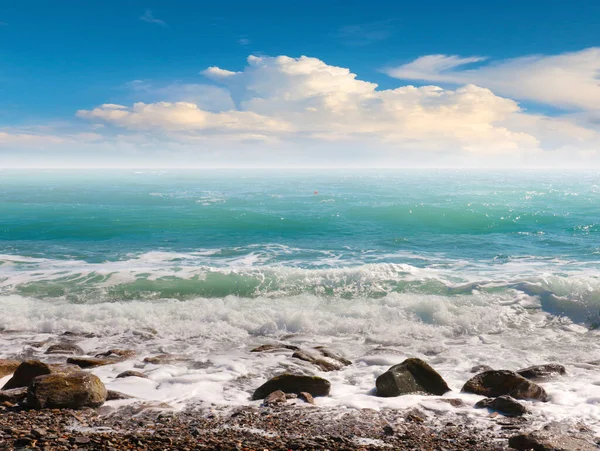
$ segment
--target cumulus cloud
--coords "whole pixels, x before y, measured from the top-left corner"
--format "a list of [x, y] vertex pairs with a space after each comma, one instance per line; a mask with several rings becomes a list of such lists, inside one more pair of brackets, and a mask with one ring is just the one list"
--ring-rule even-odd
[[426, 55], [402, 66], [386, 69], [386, 73], [393, 77], [408, 80], [419, 80], [438, 83], [465, 84], [471, 83], [489, 88], [496, 93], [518, 99], [526, 99], [562, 108], [581, 110], [600, 110], [600, 46], [575, 52], [553, 55], [536, 55], [490, 62], [472, 67], [472, 63], [481, 63], [485, 59], [480, 57], [461, 58], [457, 56], [437, 55]]

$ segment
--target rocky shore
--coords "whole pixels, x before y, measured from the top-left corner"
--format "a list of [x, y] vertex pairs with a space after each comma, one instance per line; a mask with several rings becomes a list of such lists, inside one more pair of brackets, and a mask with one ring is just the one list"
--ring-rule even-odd
[[[477, 402], [469, 405], [454, 395], [443, 376], [424, 360], [417, 358], [404, 359], [377, 376], [371, 396], [390, 398], [412, 395], [422, 396], [433, 403], [406, 409], [372, 409], [320, 404], [330, 395], [331, 383], [326, 377], [354, 364], [338, 352], [322, 346], [306, 347], [278, 343], [262, 345], [246, 352], [256, 356], [282, 352], [292, 361], [300, 361], [315, 372], [282, 372], [252, 389], [244, 406], [217, 405], [175, 408], [167, 403], [137, 398], [129, 394], [107, 389], [104, 382], [91, 371], [95, 368], [113, 366], [131, 360], [140, 361], [139, 366], [181, 363], [186, 358], [172, 354], [157, 354], [141, 358], [131, 349], [109, 349], [87, 355], [69, 334], [61, 338], [38, 344], [36, 358], [0, 360], [0, 377], [5, 382], [0, 391], [0, 450], [27, 449], [60, 450], [82, 449], [97, 450], [143, 449], [152, 450], [234, 449], [239, 450], [321, 450], [386, 449], [409, 450], [521, 450], [588, 451], [599, 449], [593, 431], [583, 424], [550, 424], [533, 427], [527, 403], [551, 402], [543, 386], [544, 381], [564, 376], [566, 369], [557, 363], [543, 364], [514, 371], [474, 366], [472, 377], [464, 383], [461, 392], [479, 396]], [[127, 379], [142, 382], [150, 376], [141, 371], [131, 369], [119, 373], [112, 380]], [[468, 412], [477, 409], [487, 412], [485, 423], [471, 424]], [[456, 414], [446, 415], [444, 409], [456, 409]]]

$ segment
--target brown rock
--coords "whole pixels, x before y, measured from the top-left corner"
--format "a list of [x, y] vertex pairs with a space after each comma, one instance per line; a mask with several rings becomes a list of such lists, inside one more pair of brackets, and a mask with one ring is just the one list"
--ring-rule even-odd
[[129, 359], [135, 357], [136, 353], [132, 350], [115, 349], [111, 349], [103, 353], [100, 353], [95, 355], [96, 358], [113, 358], [121, 360]]
[[46, 354], [64, 354], [81, 355], [85, 354], [82, 348], [74, 344], [66, 342], [62, 342], [64, 343], [60, 343], [53, 345], [49, 346], [45, 353]]
[[314, 405], [315, 403], [313, 396], [309, 393], [305, 392], [301, 392], [299, 395], [299, 399], [301, 399], [306, 402]]
[[275, 377], [271, 379], [257, 389], [254, 393], [252, 399], [254, 400], [263, 399], [276, 390], [280, 390], [286, 393], [294, 393], [299, 394], [303, 392], [309, 393], [313, 396], [328, 396], [330, 391], [331, 383], [323, 378], [313, 376], [293, 375], [287, 373]]
[[123, 372], [116, 376], [116, 378], [136, 377], [149, 379], [147, 378], [149, 377], [145, 374], [137, 371], [129, 370]]
[[517, 371], [517, 374], [527, 379], [532, 380], [545, 380], [550, 379], [557, 376], [566, 374], [566, 370], [564, 366], [557, 364], [543, 364], [545, 365], [540, 365], [528, 367]]
[[161, 354], [154, 356], [148, 357], [143, 360], [144, 363], [157, 364], [167, 364], [184, 361], [188, 360], [187, 358], [175, 355], [167, 354]]
[[377, 396], [386, 397], [392, 397], [409, 394], [417, 393], [421, 393], [437, 395], [442, 395], [450, 390], [447, 384], [444, 380], [432, 367], [422, 360], [415, 358], [409, 358], [400, 364], [393, 366], [376, 379], [376, 390]]
[[67, 363], [71, 364], [76, 365], [81, 368], [92, 368], [100, 366], [108, 365], [120, 362], [122, 359], [110, 358], [101, 358], [79, 357], [72, 357], [67, 359]]
[[297, 346], [281, 344], [265, 344], [252, 349], [250, 352], [271, 352], [281, 350], [283, 349], [295, 351], [300, 349]]
[[492, 371], [486, 371], [475, 376], [465, 383], [462, 389], [463, 392], [472, 393], [488, 397], [496, 397], [505, 395], [509, 395], [516, 399], [533, 399], [543, 401], [547, 401], [548, 397], [544, 389], [538, 385], [526, 379], [514, 372], [503, 370], [494, 370]]
[[518, 450], [527, 451], [531, 450], [538, 451], [597, 451], [598, 447], [582, 437], [580, 437], [547, 431], [536, 431], [528, 434], [521, 434], [514, 436], [509, 439], [509, 446], [514, 449]]
[[264, 405], [268, 406], [278, 404], [282, 404], [287, 402], [286, 393], [280, 390], [276, 390], [269, 394], [264, 400]]
[[90, 373], [80, 371], [68, 374], [52, 374], [35, 377], [28, 389], [27, 404], [36, 409], [47, 408], [64, 408], [97, 407], [101, 406], [105, 402], [107, 395], [107, 389], [97, 376]]
[[14, 373], [21, 362], [14, 360], [12, 360], [0, 359], [0, 378], [2, 378], [9, 375]]
[[35, 377], [43, 375], [52, 374], [67, 373], [75, 371], [75, 368], [69, 365], [51, 365], [35, 360], [30, 360], [21, 363], [16, 369], [12, 378], [6, 383], [2, 389], [5, 390], [22, 387], [27, 387]]
[[125, 394], [121, 392], [111, 390], [107, 390], [107, 392], [106, 401], [119, 400], [129, 399], [133, 399], [134, 397], [130, 395]]
[[6, 390], [0, 390], [0, 402], [8, 402], [12, 404], [16, 404], [22, 401], [26, 398], [27, 394], [27, 387], [22, 387]]
[[501, 396], [496, 398], [486, 398], [476, 403], [474, 408], [487, 408], [497, 412], [505, 416], [520, 416], [527, 413], [527, 409], [522, 404], [518, 402], [510, 396]]

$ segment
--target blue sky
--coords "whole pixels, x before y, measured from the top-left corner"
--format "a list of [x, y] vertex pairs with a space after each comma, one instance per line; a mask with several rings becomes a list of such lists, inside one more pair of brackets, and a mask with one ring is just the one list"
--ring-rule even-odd
[[[431, 159], [431, 151], [449, 161], [471, 161], [481, 147], [509, 149], [516, 160], [536, 164], [531, 152], [547, 151], [549, 164], [572, 158], [574, 151], [597, 163], [598, 108], [594, 108], [597, 90], [600, 2], [591, 0], [409, 2], [324, 0], [320, 1], [72, 1], [22, 0], [0, 4], [0, 156], [6, 166], [26, 164], [32, 154], [47, 163], [137, 165], [136, 160], [145, 156], [151, 164], [164, 165], [165, 155], [178, 155], [178, 163], [226, 165], [249, 152], [258, 164], [278, 155], [280, 164], [301, 164], [303, 149], [310, 145], [328, 153], [325, 165], [365, 164], [375, 146], [383, 150], [371, 163], [399, 164]], [[477, 109], [485, 92], [455, 92], [468, 84], [493, 92], [489, 109], [461, 119], [474, 121], [473, 129], [451, 136], [452, 118], [445, 129], [433, 127], [430, 142], [425, 134], [390, 132], [397, 127], [372, 125], [357, 136], [349, 118], [347, 131], [340, 124], [344, 115], [339, 104], [341, 95], [349, 112], [362, 107], [364, 117], [353, 117], [360, 124], [387, 112], [407, 109], [404, 101], [379, 93], [410, 85], [421, 87], [433, 84], [445, 91], [419, 93], [419, 110], [430, 108], [433, 96], [439, 104], [415, 128], [437, 123], [450, 105], [461, 113], [468, 98]], [[202, 75], [209, 66], [242, 73], [249, 67], [248, 55], [266, 58], [255, 64], [289, 75], [295, 60], [304, 55], [325, 64], [314, 69], [322, 74], [332, 67], [348, 69], [359, 80], [379, 85], [374, 90], [353, 87], [345, 75], [326, 87], [284, 104], [280, 102], [282, 91], [257, 93], [251, 86], [264, 71], [259, 70], [238, 79]], [[93, 115], [82, 113], [109, 104], [131, 109], [136, 102], [156, 106], [169, 126], [133, 124], [98, 111]], [[173, 125], [178, 102], [196, 105], [200, 110], [229, 116], [191, 119], [191, 129]], [[285, 81], [271, 71], [268, 80], [309, 92], [314, 81]], [[289, 113], [292, 104], [319, 114], [314, 120]], [[84, 157], [76, 151], [77, 136], [87, 134]], [[324, 130], [310, 124], [331, 123], [336, 135], [324, 137]], [[565, 68], [572, 72], [568, 79], [553, 80], [546, 74], [558, 74]], [[480, 135], [484, 127], [494, 127], [497, 137]], [[399, 129], [416, 126], [398, 115]], [[262, 138], [272, 153], [256, 153]], [[223, 132], [223, 128], [244, 134], [239, 140]], [[295, 59], [286, 63], [268, 58], [282, 55]], [[270, 109], [258, 104], [255, 98], [269, 99]], [[125, 140], [131, 156], [120, 159]], [[256, 126], [280, 118], [279, 125]], [[543, 71], [545, 79], [539, 84], [534, 78]], [[214, 147], [230, 149], [215, 156]], [[554, 92], [557, 88], [566, 93], [559, 99]], [[512, 100], [516, 107], [495, 98]], [[262, 130], [258, 138], [252, 127]]]

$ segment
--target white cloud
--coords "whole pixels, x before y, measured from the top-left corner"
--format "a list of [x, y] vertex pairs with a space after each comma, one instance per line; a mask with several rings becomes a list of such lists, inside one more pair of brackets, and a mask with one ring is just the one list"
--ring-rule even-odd
[[536, 55], [490, 62], [476, 67], [468, 68], [469, 64], [484, 61], [481, 57], [460, 58], [456, 56], [436, 55], [423, 56], [410, 63], [394, 68], [387, 69], [386, 73], [396, 78], [441, 83], [464, 84], [471, 83], [489, 88], [496, 93], [518, 99], [527, 99], [561, 108], [588, 110], [600, 110], [600, 46], [575, 52], [553, 55]]
[[144, 13], [139, 19], [142, 21], [149, 23], [161, 25], [161, 26], [166, 27], [168, 26], [166, 22], [162, 20], [158, 19], [154, 17], [152, 11], [148, 8]]

